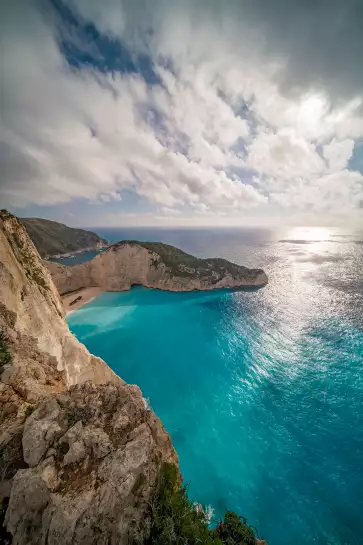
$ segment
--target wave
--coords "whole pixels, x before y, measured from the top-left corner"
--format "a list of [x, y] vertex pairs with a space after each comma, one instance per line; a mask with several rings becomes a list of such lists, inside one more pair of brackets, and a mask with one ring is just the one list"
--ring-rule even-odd
[[214, 508], [210, 505], [204, 506], [201, 504], [195, 501], [194, 506], [195, 508], [198, 513], [202, 513], [208, 525], [210, 525], [213, 519], [214, 513], [215, 512]]

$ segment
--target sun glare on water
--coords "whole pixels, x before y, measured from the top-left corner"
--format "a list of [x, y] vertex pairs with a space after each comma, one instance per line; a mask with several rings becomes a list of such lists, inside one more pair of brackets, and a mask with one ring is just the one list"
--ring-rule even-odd
[[332, 229], [325, 227], [297, 227], [290, 230], [286, 238], [293, 240], [311, 242], [322, 242], [330, 240], [331, 238]]

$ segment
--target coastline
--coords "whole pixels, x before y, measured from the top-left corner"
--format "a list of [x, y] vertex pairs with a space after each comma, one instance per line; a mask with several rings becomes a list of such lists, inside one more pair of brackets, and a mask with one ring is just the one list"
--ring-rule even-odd
[[45, 261], [50, 261], [53, 259], [75, 258], [78, 255], [88, 252], [100, 252], [101, 254], [101, 250], [106, 250], [110, 245], [110, 243], [107, 244], [103, 245], [94, 247], [90, 247], [77, 250], [61, 254], [57, 254], [47, 255], [43, 257], [44, 262]]
[[[86, 288], [83, 288], [61, 296], [61, 298], [66, 315], [66, 316], [72, 312], [79, 309], [86, 304], [105, 291], [105, 290], [99, 287], [90, 287]], [[70, 303], [75, 302], [72, 304]]]

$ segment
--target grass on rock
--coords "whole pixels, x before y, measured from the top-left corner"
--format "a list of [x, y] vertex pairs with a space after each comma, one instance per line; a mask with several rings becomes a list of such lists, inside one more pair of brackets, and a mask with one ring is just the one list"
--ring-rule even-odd
[[161, 469], [157, 490], [152, 503], [152, 523], [150, 539], [148, 545], [229, 545], [256, 545], [256, 538], [254, 532], [245, 519], [232, 512], [226, 512], [223, 519], [214, 530], [209, 528], [204, 512], [196, 507], [188, 498], [186, 487], [180, 484], [179, 472], [175, 465], [168, 463], [163, 463]]

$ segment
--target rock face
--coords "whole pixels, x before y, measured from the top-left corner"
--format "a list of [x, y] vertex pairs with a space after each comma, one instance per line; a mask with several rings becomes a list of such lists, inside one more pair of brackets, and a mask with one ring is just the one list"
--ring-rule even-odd
[[157, 479], [160, 460], [177, 461], [169, 437], [152, 411], [147, 411], [138, 386], [109, 384], [96, 387], [88, 383], [71, 387], [68, 392], [46, 398], [26, 420], [22, 437], [23, 457], [29, 468], [18, 470], [13, 479], [9, 503], [4, 522], [18, 545], [36, 543], [81, 545], [86, 544], [142, 542], [150, 525], [148, 518], [148, 504]]
[[37, 218], [25, 218], [21, 220], [34, 244], [42, 257], [86, 250], [93, 250], [102, 248], [108, 245], [107, 241], [96, 234], [87, 230], [71, 228], [63, 224], [53, 221]]
[[[28, 371], [35, 351], [39, 352], [39, 358], [44, 358], [59, 371], [63, 371], [66, 386], [90, 379], [94, 382], [116, 381], [120, 380], [102, 360], [90, 354], [84, 346], [78, 342], [70, 332], [63, 318], [63, 308], [56, 288], [47, 269], [41, 260], [25, 229], [17, 218], [2, 211], [0, 215], [0, 313], [6, 328], [10, 328], [14, 344], [17, 348], [12, 367], [6, 371], [3, 381], [10, 385], [22, 383], [23, 393], [33, 399], [35, 390], [33, 375]], [[36, 365], [39, 369], [38, 374], [42, 374], [41, 366]], [[46, 386], [44, 377], [44, 391], [48, 391]], [[35, 380], [41, 385], [41, 378]]]
[[[139, 387], [126, 384], [100, 359], [92, 355], [71, 334], [64, 320], [61, 301], [49, 273], [19, 220], [3, 210], [0, 214], [0, 542], [22, 545], [105, 544], [142, 543], [149, 532], [149, 505], [162, 461], [178, 462], [168, 434], [153, 412], [146, 409]], [[11, 355], [11, 361], [3, 356], [5, 348]]]
[[220, 288], [260, 287], [266, 284], [268, 280], [263, 270], [259, 269], [250, 269], [232, 263], [223, 259], [199, 259], [184, 252], [172, 246], [160, 243], [149, 243], [130, 241], [124, 241], [114, 245], [104, 252], [88, 262], [70, 267], [49, 262], [47, 266], [61, 295], [87, 287], [99, 287], [107, 291], [119, 291], [128, 290], [133, 285], [141, 285], [162, 290], [175, 291], [210, 290]]

